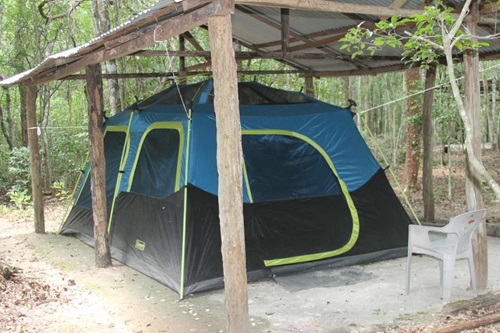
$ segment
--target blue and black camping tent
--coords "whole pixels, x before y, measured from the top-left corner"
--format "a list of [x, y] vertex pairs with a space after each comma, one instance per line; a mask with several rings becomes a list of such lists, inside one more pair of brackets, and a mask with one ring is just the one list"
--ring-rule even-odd
[[[389, 258], [405, 254], [408, 226], [411, 221], [391, 187], [383, 170], [374, 158], [355, 125], [349, 110], [322, 102], [300, 93], [279, 90], [254, 82], [239, 83], [239, 94], [244, 162], [243, 169], [244, 213], [248, 280], [252, 280], [314, 268], [353, 264]], [[213, 82], [209, 80], [197, 84], [174, 86], [144, 101], [131, 106], [105, 122], [106, 187], [112, 257], [173, 288], [181, 295], [223, 287], [223, 279], [220, 232], [218, 215], [215, 114], [213, 104]], [[87, 168], [70, 214], [62, 226], [60, 233], [73, 235], [93, 245], [93, 228], [89, 172]]]

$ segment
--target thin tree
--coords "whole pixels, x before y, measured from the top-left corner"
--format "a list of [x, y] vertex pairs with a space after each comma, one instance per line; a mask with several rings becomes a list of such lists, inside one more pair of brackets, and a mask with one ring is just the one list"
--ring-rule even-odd
[[[99, 31], [100, 34], [109, 31], [111, 27], [110, 20], [109, 10], [110, 0], [93, 0], [94, 20], [94, 31]], [[109, 98], [111, 115], [115, 115], [121, 111], [121, 99], [118, 79], [107, 79], [108, 86]], [[105, 62], [105, 69], [107, 74], [114, 74], [118, 73], [116, 60], [110, 60]]]
[[414, 95], [421, 87], [420, 72], [418, 68], [413, 68], [405, 72], [405, 81], [407, 89], [407, 92], [411, 97], [407, 99], [407, 142], [405, 164], [405, 177], [404, 181], [405, 185], [405, 191], [415, 189], [418, 183], [419, 162], [421, 154], [422, 115], [422, 111], [420, 107], [421, 103], [421, 95]]

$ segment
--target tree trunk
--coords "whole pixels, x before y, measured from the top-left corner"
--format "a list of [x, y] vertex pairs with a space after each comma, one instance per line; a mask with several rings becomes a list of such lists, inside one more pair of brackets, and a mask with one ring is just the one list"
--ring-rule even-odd
[[28, 146], [27, 118], [26, 105], [27, 98], [26, 97], [26, 89], [29, 89], [23, 85], [19, 85], [20, 102], [21, 102], [20, 108], [21, 130], [21, 143], [24, 147]]
[[214, 105], [216, 113], [217, 141], [217, 165], [219, 176], [219, 210], [225, 290], [226, 324], [228, 333], [248, 333], [250, 329], [249, 322], [245, 248], [243, 211], [242, 178], [242, 160], [241, 129], [239, 111], [237, 69], [234, 52], [232, 45], [231, 19], [230, 14], [210, 17], [208, 21], [210, 45], [212, 56], [212, 66], [214, 81]]
[[[466, 194], [467, 206], [469, 210], [483, 208], [484, 206], [481, 190], [481, 179], [475, 176], [471, 169], [470, 156], [475, 157], [475, 161], [482, 165], [481, 150], [481, 123], [480, 125], [481, 107], [479, 77], [479, 56], [477, 50], [467, 50], [464, 55], [465, 77], [465, 89], [466, 93], [465, 102], [465, 106], [472, 130], [470, 134], [470, 145], [466, 147], [467, 151], [466, 186]], [[487, 234], [486, 221], [482, 221], [482, 226], [478, 230], [477, 238], [473, 245], [473, 250], [475, 257], [475, 265], [477, 281], [477, 287], [479, 292], [485, 292], [487, 285], [488, 271]], [[470, 12], [471, 20], [465, 23], [470, 32], [474, 37], [477, 33], [477, 21], [479, 14], [479, 6], [478, 1], [473, 1], [471, 5]]]
[[492, 120], [493, 125], [492, 146], [493, 150], [497, 150], [499, 146], [499, 140], [498, 142], [499, 134], [499, 127], [497, 127], [497, 118], [498, 116], [496, 108], [497, 88], [497, 84], [496, 77], [492, 77], [491, 98]]
[[[0, 124], [2, 133], [8, 145], [9, 149], [9, 151], [12, 151], [13, 147], [13, 138], [11, 125], [10, 106], [11, 108], [10, 98], [10, 94], [8, 90], [6, 92], [6, 107], [4, 108], [3, 109], [0, 105]], [[7, 125], [6, 127], [6, 123], [7, 121]], [[7, 118], [7, 120], [4, 119]]]
[[348, 99], [350, 99], [351, 98], [350, 93], [350, 78], [348, 77], [342, 77], [342, 79], [341, 79], [344, 96], [344, 100], [343, 100], [341, 105], [345, 104], [344, 103], [348, 104]]
[[52, 181], [52, 170], [50, 156], [50, 146], [49, 141], [50, 132], [46, 130], [49, 123], [50, 107], [51, 96], [52, 94], [49, 87], [46, 85], [39, 88], [39, 94], [42, 101], [40, 104], [40, 112], [39, 125], [42, 130], [40, 134], [40, 139], [42, 150], [41, 157], [42, 179], [42, 183], [44, 188], [50, 188]]
[[[107, 79], [108, 86], [109, 96], [111, 115], [115, 115], [122, 111], [122, 105], [120, 92], [120, 88], [118, 79]], [[118, 72], [117, 67], [116, 60], [110, 60], [105, 63], [106, 69], [106, 74], [117, 74]]]
[[432, 110], [434, 95], [434, 88], [436, 76], [435, 68], [433, 67], [428, 69], [426, 73], [425, 88], [423, 110], [422, 132], [423, 140], [423, 191], [424, 213], [424, 221], [429, 222], [434, 221], [435, 215], [433, 180], [433, 131]]
[[30, 151], [30, 160], [33, 204], [34, 212], [34, 221], [35, 233], [45, 233], [44, 211], [41, 170], [40, 156], [38, 142], [38, 136], [36, 116], [36, 108], [37, 90], [36, 86], [26, 86], [24, 89], [26, 101], [25, 100], [26, 110], [26, 116], [28, 132], [28, 139]]
[[[109, 15], [109, 0], [92, 0], [92, 7], [94, 19], [94, 35], [97, 36], [105, 32], [109, 31], [111, 27]], [[107, 86], [109, 94], [110, 110], [111, 115], [115, 115], [121, 111], [122, 107], [121, 97], [120, 92], [118, 79], [107, 79]], [[106, 74], [116, 74], [118, 73], [116, 60], [105, 61]]]
[[94, 225], [95, 253], [95, 261], [97, 267], [107, 267], [111, 265], [111, 259], [108, 239], [107, 224], [106, 187], [106, 163], [104, 153], [103, 114], [103, 98], [102, 85], [101, 66], [99, 64], [86, 67], [86, 79], [87, 85], [86, 89], [88, 106], [90, 150], [92, 206]]
[[[470, 112], [467, 111], [459, 89], [454, 71], [454, 63], [452, 41], [453, 36], [448, 35], [445, 29], [442, 29], [443, 33], [443, 49], [446, 59], [446, 66], [453, 95], [457, 105], [460, 116], [464, 125], [465, 135], [464, 145], [467, 156], [467, 165], [470, 172], [473, 177], [479, 180], [483, 178], [494, 193], [497, 200], [500, 200], [500, 186], [487, 170], [482, 163], [476, 156], [476, 150], [473, 145], [474, 130], [473, 121], [470, 116]], [[473, 35], [472, 29], [478, 25], [472, 23], [473, 20], [469, 20], [467, 23], [471, 28], [470, 30]], [[466, 66], [466, 71], [470, 70], [471, 65], [467, 60], [466, 56], [464, 62]], [[479, 93], [470, 89], [465, 92], [472, 95], [476, 93], [479, 97]], [[475, 207], [473, 202], [470, 202], [471, 197], [468, 197], [468, 207]], [[462, 13], [468, 11], [468, 3], [466, 3], [462, 9]], [[456, 24], [460, 25], [462, 21], [457, 20]], [[477, 80], [478, 75], [477, 72], [475, 75]], [[470, 96], [471, 100], [475, 97]]]
[[412, 96], [420, 89], [420, 74], [419, 69], [410, 69], [405, 72], [405, 79], [407, 90], [407, 94], [411, 96], [407, 101], [407, 143], [405, 165], [405, 191], [413, 189], [417, 187], [418, 174], [419, 168], [419, 162], [421, 151], [421, 141], [422, 121], [420, 105], [420, 95]]
[[493, 116], [494, 112], [491, 108], [490, 97], [490, 89], [488, 79], [486, 75], [482, 75], [483, 88], [484, 104], [486, 123], [487, 133], [486, 138], [486, 142], [493, 143], [494, 139], [494, 130], [496, 123], [494, 123]]

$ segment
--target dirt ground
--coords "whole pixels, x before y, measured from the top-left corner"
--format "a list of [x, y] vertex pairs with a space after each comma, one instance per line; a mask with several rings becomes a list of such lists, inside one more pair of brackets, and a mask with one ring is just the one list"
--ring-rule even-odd
[[[92, 253], [87, 246], [75, 239], [55, 235], [67, 206], [56, 199], [47, 200], [45, 212], [47, 235], [38, 235], [33, 233], [31, 210], [0, 209], [0, 268], [10, 279], [0, 279], [0, 332], [7, 332], [159, 332], [224, 332], [223, 294], [219, 292], [203, 297], [190, 297], [180, 302], [175, 293], [115, 261], [109, 269], [95, 269]], [[443, 308], [439, 306], [396, 322], [382, 324], [382, 316], [380, 325], [361, 326], [353, 320], [342, 330], [329, 331], [319, 326], [312, 315], [297, 319], [299, 324], [293, 326], [282, 323], [283, 329], [269, 329], [270, 325], [261, 318], [276, 316], [273, 311], [267, 311], [260, 317], [251, 317], [252, 332], [425, 332], [477, 332], [493, 333], [500, 332], [500, 289], [466, 303], [457, 302]], [[441, 222], [466, 210], [463, 186], [463, 164], [458, 158], [453, 164], [435, 168], [436, 204], [436, 221]], [[494, 201], [491, 193], [486, 189], [485, 196], [490, 234], [496, 234], [500, 221], [500, 204]], [[491, 172], [499, 173], [500, 153], [487, 151], [485, 161]], [[409, 199], [417, 214], [421, 216], [422, 206], [421, 194], [418, 190], [409, 194]], [[473, 323], [486, 318], [485, 324], [470, 330], [451, 330], [450, 327], [465, 327], [466, 323]], [[304, 298], [303, 305], [313, 312], [315, 307], [326, 307], [329, 302], [320, 305]], [[257, 303], [259, 285], [250, 285], [250, 290], [255, 297], [249, 301]], [[332, 315], [342, 315], [342, 311], [332, 311]], [[487, 319], [493, 320], [493, 325], [488, 325]], [[448, 192], [453, 193], [453, 198], [448, 198]], [[495, 178], [500, 181], [498, 173]], [[374, 311], [373, 316], [380, 315]]]

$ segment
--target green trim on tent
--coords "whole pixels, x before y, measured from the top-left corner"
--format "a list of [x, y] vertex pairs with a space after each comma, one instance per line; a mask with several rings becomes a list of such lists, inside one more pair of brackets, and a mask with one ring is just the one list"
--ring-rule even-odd
[[[104, 138], [107, 132], [125, 132], [125, 134], [127, 130], [127, 126], [109, 126], [105, 128], [104, 136]], [[82, 185], [77, 196], [73, 202], [73, 207], [79, 201], [82, 191], [84, 187], [83, 185], [88, 181], [88, 177], [90, 176], [90, 169], [89, 172], [85, 177], [85, 178], [82, 183]]]
[[243, 156], [243, 172], [244, 180], [246, 184], [248, 198], [250, 203], [253, 203], [253, 198], [250, 186], [246, 165], [244, 158]]
[[180, 179], [182, 163], [182, 156], [184, 144], [184, 130], [183, 126], [181, 122], [157, 122], [150, 125], [143, 134], [140, 141], [131, 172], [131, 177], [130, 175], [127, 191], [130, 192], [132, 186], [136, 168], [140, 155], [143, 145], [144, 141], [147, 136], [152, 130], [163, 129], [171, 129], [179, 131], [179, 149], [177, 161], [175, 188], [174, 190], [177, 191], [180, 189]]
[[291, 131], [275, 129], [255, 130], [244, 130], [242, 130], [242, 135], [279, 135], [290, 136], [304, 141], [309, 144], [321, 154], [338, 180], [341, 189], [346, 199], [351, 216], [353, 225], [350, 239], [345, 245], [338, 249], [326, 252], [283, 258], [264, 260], [264, 263], [266, 267], [290, 264], [294, 264], [304, 262], [323, 259], [336, 256], [344, 253], [350, 250], [356, 244], [359, 234], [359, 217], [356, 208], [345, 183], [339, 176], [333, 163], [328, 155], [321, 146], [307, 136]]
[[130, 112], [129, 120], [127, 126], [112, 126], [106, 127], [105, 135], [108, 130], [116, 132], [125, 132], [125, 141], [123, 147], [121, 159], [116, 182], [115, 187], [115, 192], [114, 192], [110, 210], [109, 214], [108, 227], [107, 232], [110, 233], [113, 219], [113, 215], [116, 199], [119, 193], [119, 190], [122, 178], [122, 172], [120, 172], [124, 167], [126, 160], [126, 156], [128, 156], [129, 143], [130, 139], [130, 129], [134, 112]]
[[186, 247], [187, 225], [187, 205], [188, 193], [187, 193], [189, 162], [190, 154], [191, 132], [191, 125], [192, 119], [191, 114], [193, 110], [189, 109], [188, 122], [187, 130], [186, 151], [185, 171], [184, 180], [184, 193], [183, 216], [182, 236], [181, 261], [180, 284], [180, 292], [179, 292], [181, 300], [184, 296], [184, 284], [185, 262]]

